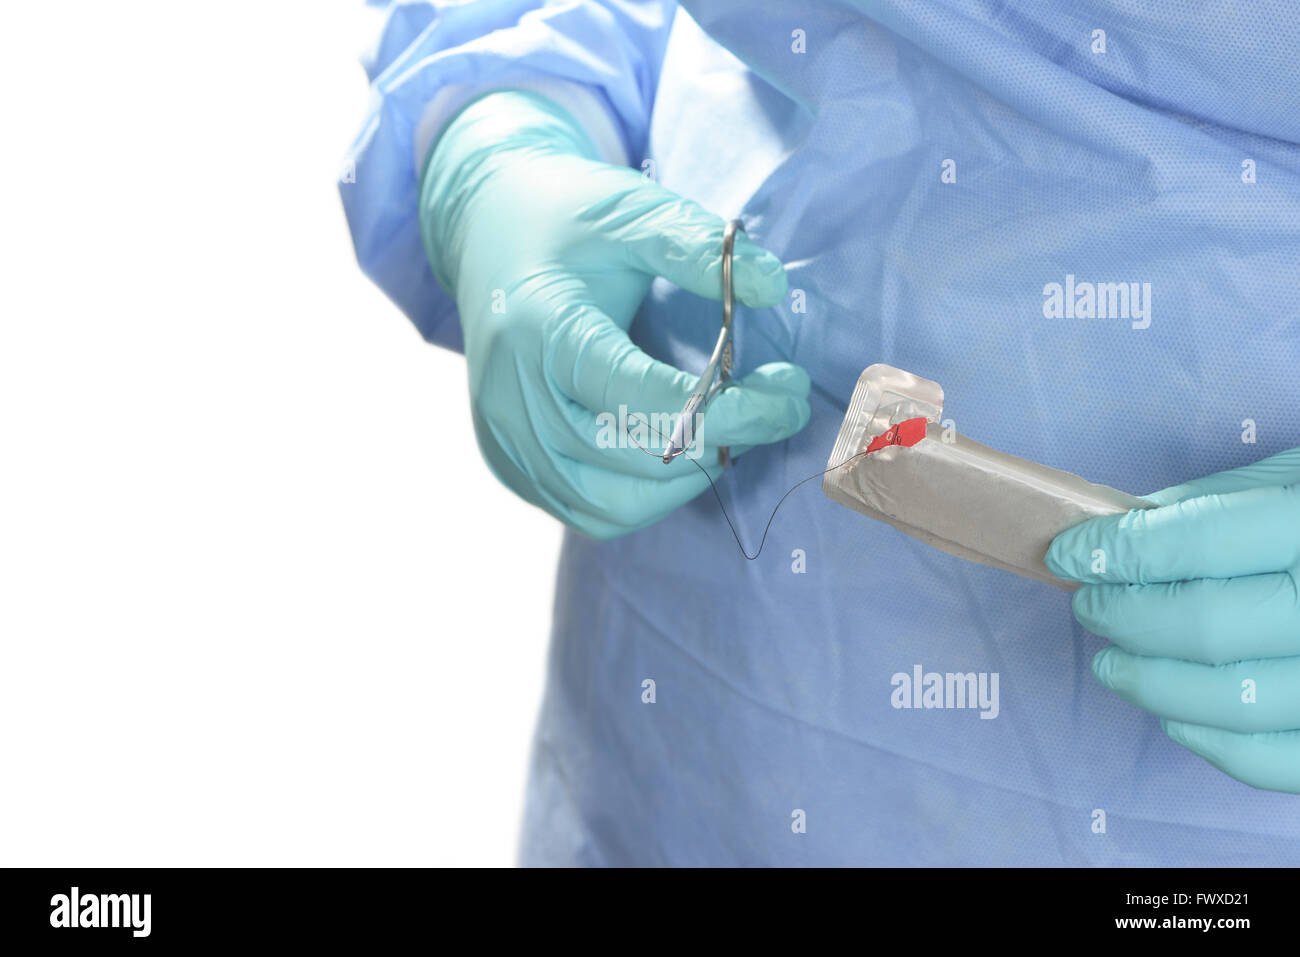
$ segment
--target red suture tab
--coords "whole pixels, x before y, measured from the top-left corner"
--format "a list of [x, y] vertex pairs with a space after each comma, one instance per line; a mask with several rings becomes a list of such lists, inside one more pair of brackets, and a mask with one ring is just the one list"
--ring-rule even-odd
[[872, 440], [864, 452], [868, 454], [890, 446], [912, 447], [925, 438], [927, 421], [924, 417], [917, 417], [897, 423], [885, 432]]

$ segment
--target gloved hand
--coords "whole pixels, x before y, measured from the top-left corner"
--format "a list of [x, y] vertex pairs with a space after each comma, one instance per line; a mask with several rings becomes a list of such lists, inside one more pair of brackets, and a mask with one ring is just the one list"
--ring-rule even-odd
[[[708, 487], [705, 475], [684, 456], [667, 465], [630, 442], [607, 448], [611, 428], [596, 416], [626, 407], [628, 415], [679, 414], [698, 377], [650, 358], [630, 342], [626, 330], [656, 275], [700, 296], [720, 300], [722, 219], [627, 168], [598, 162], [595, 149], [573, 119], [552, 101], [531, 92], [503, 91], [485, 95], [456, 116], [439, 138], [422, 179], [420, 217], [424, 245], [437, 280], [457, 301], [462, 324], [475, 428], [481, 450], [494, 474], [516, 493], [592, 537], [608, 538], [652, 524]], [[809, 376], [794, 364], [774, 363], [759, 368], [713, 399], [696, 434], [703, 446], [697, 461], [718, 477], [718, 446], [745, 447], [787, 439], [809, 421]], [[733, 250], [733, 288], [740, 303], [768, 308], [782, 300], [788, 283], [780, 260], [739, 233]], [[711, 324], [698, 335], [702, 349], [710, 350], [720, 326]], [[648, 437], [661, 450], [671, 429]]]
[[[1090, 631], [1115, 643], [1094, 656], [1093, 671], [1102, 683], [1128, 701], [1159, 716], [1168, 736], [1232, 777], [1259, 788], [1300, 793], [1300, 483], [1300, 448], [1249, 465], [1174, 487], [1147, 497], [1161, 508], [1092, 519], [1060, 534], [1050, 547], [1045, 561], [1055, 575], [1089, 583], [1073, 596], [1074, 615]], [[1092, 571], [1102, 557], [1106, 570]]]

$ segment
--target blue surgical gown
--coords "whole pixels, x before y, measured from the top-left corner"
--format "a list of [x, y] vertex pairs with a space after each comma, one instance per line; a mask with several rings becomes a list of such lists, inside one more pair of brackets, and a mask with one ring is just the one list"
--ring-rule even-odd
[[[823, 468], [857, 378], [866, 365], [884, 361], [943, 383], [956, 428], [987, 445], [1142, 494], [1300, 445], [1300, 20], [1283, 0], [1253, 5], [978, 0], [768, 3], [497, 0], [460, 5], [394, 4], [368, 60], [374, 107], [351, 152], [356, 175], [341, 187], [361, 265], [434, 343], [460, 347], [459, 318], [426, 266], [416, 223], [416, 125], [439, 89], [557, 81], [583, 86], [612, 118], [634, 167], [650, 159], [658, 181], [724, 216], [743, 216], [753, 236], [787, 262], [792, 293], [781, 307], [739, 313], [737, 369], [784, 358], [804, 366], [813, 380], [811, 425], [790, 441], [749, 451], [726, 476], [722, 492], [750, 549], [784, 490]], [[656, 865], [1300, 865], [1300, 797], [1252, 790], [1166, 739], [1156, 720], [1097, 685], [1088, 664], [1103, 643], [1073, 621], [1065, 592], [946, 555], [833, 503], [811, 482], [784, 503], [759, 560], [745, 562], [708, 492], [644, 532], [601, 544], [569, 532], [560, 562], [546, 689], [530, 773], [520, 859], [527, 864]], [[657, 280], [630, 332], [646, 351], [689, 370], [701, 369], [719, 307]], [[999, 714], [990, 721], [971, 708], [894, 708], [892, 675], [926, 671], [999, 675]], [[1043, 290], [1068, 283], [1150, 283], [1148, 315], [1057, 316]]]

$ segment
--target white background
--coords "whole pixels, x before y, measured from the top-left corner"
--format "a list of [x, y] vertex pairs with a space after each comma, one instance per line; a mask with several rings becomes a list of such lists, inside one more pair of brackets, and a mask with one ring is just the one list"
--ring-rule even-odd
[[510, 864], [514, 859], [530, 738], [541, 687], [559, 525], [515, 499], [489, 475], [472, 440], [462, 358], [422, 343], [413, 328], [357, 270], [334, 183], [368, 97], [358, 57], [379, 24], [356, 3], [310, 2], [7, 4], [0, 18], [0, 66], [5, 106], [0, 201], [0, 864], [40, 866]]

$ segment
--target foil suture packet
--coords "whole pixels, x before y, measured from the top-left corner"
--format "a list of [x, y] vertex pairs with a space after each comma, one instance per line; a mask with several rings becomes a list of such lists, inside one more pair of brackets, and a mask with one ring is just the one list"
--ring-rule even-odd
[[836, 502], [884, 522], [917, 539], [958, 557], [996, 567], [1070, 591], [1080, 585], [1054, 577], [1043, 561], [1050, 543], [1061, 531], [1091, 517], [1153, 507], [1148, 501], [1112, 488], [1091, 483], [1078, 476], [997, 451], [941, 426], [944, 397], [941, 385], [883, 363], [869, 366], [859, 379], [827, 465], [828, 469], [852, 458], [849, 463], [826, 473], [822, 490]]

